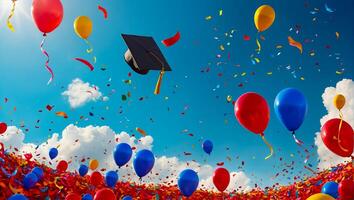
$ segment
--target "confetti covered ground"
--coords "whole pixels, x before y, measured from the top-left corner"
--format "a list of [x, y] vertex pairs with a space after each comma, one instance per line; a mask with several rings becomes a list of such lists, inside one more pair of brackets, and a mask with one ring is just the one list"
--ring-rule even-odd
[[[24, 159], [12, 153], [7, 153], [2, 150], [0, 154], [1, 169], [0, 174], [0, 199], [5, 199], [15, 193], [21, 193], [32, 199], [44, 199], [49, 197], [51, 199], [65, 199], [66, 195], [70, 193], [84, 194], [89, 193], [94, 195], [97, 190], [106, 187], [103, 181], [96, 188], [90, 184], [90, 176], [81, 177], [78, 173], [67, 173], [69, 172], [60, 173], [55, 170], [48, 167], [32, 161]], [[320, 192], [322, 185], [328, 181], [340, 181], [344, 179], [349, 179], [353, 178], [353, 168], [351, 163], [337, 165], [330, 170], [326, 170], [316, 174], [311, 177], [305, 177], [301, 180], [293, 183], [293, 185], [285, 186], [272, 185], [274, 186], [263, 189], [257, 188], [245, 193], [218, 193], [202, 190], [197, 190], [190, 199], [228, 199], [232, 200], [245, 199], [253, 200], [260, 199], [305, 199], [313, 194]], [[151, 185], [141, 185], [134, 183], [128, 183], [118, 182], [114, 190], [118, 199], [126, 195], [130, 195], [135, 199], [181, 199], [182, 197], [177, 187], [178, 186]], [[36, 166], [41, 167], [44, 171], [44, 178], [36, 184], [33, 188], [26, 190], [22, 187], [22, 180], [25, 174], [29, 172]]]

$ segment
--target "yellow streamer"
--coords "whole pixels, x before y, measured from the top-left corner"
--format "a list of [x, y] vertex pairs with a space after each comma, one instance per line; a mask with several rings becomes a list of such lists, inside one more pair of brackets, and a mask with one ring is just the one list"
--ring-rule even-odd
[[256, 39], [256, 41], [258, 48], [255, 50], [258, 52], [262, 51], [261, 50], [261, 45], [258, 39]]
[[265, 138], [265, 137], [262, 133], [262, 137], [261, 135], [263, 141], [268, 147], [270, 149], [270, 153], [266, 158], [265, 156], [265, 160], [269, 159], [273, 154], [274, 150], [273, 152], [273, 148], [271, 144], [269, 144]]
[[57, 183], [57, 180], [59, 180], [59, 177], [56, 177], [54, 183], [56, 187], [60, 190], [64, 187], [63, 186], [59, 186]]
[[16, 4], [16, 0], [12, 0], [12, 10], [11, 8], [10, 14], [7, 19], [7, 25], [9, 29], [13, 32], [15, 32], [15, 30], [11, 22], [10, 21], [11, 18], [13, 17], [15, 9]]
[[343, 115], [340, 109], [339, 111], [340, 122], [339, 126], [337, 138], [338, 142], [338, 144], [341, 149], [342, 150], [346, 152], [348, 152], [348, 150], [341, 145], [340, 136], [341, 129], [343, 120]]
[[[85, 43], [90, 47], [85, 51], [89, 54], [93, 53], [93, 49], [94, 51], [92, 44], [86, 39], [84, 39]], [[93, 56], [93, 61], [95, 64], [97, 59], [96, 56]]]

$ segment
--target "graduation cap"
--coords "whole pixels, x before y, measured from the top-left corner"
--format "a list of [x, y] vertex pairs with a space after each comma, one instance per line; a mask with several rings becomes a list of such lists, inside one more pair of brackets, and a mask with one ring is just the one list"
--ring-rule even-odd
[[122, 34], [124, 40], [128, 47], [128, 49], [125, 53], [124, 57], [126, 62], [132, 69], [134, 71], [139, 74], [143, 75], [147, 74], [151, 70], [159, 70], [160, 74], [155, 88], [154, 94], [160, 94], [160, 88], [163, 76], [165, 71], [170, 71], [172, 70], [163, 55], [161, 51], [152, 37], [132, 35]]

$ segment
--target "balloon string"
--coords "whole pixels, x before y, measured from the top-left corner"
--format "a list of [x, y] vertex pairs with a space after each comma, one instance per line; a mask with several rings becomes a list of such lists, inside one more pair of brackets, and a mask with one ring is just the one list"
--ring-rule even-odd
[[270, 153], [266, 158], [265, 156], [265, 160], [269, 159], [273, 154], [273, 148], [271, 144], [269, 144], [265, 138], [265, 137], [262, 133], [261, 139], [262, 137], [263, 142], [267, 145], [270, 151]]
[[344, 152], [348, 152], [348, 150], [341, 145], [340, 135], [341, 131], [342, 124], [343, 120], [343, 115], [341, 111], [339, 110], [340, 123], [339, 126], [337, 138], [338, 144], [341, 150], [346, 151]]
[[303, 141], [300, 140], [296, 138], [295, 131], [293, 131], [292, 134], [294, 141], [300, 146], [302, 146], [304, 144]]
[[[94, 51], [93, 46], [87, 39], [84, 39], [85, 42], [88, 46], [89, 48], [85, 51], [89, 54], [93, 53], [93, 49]], [[93, 62], [96, 63], [96, 59], [97, 60], [95, 55], [94, 57], [93, 55]]]
[[10, 14], [7, 19], [7, 25], [9, 29], [13, 32], [15, 32], [15, 30], [11, 22], [10, 21], [10, 20], [14, 15], [15, 8], [16, 4], [16, 0], [12, 0], [12, 10], [11, 8]]
[[53, 71], [49, 65], [50, 58], [48, 53], [47, 52], [43, 47], [45, 43], [46, 39], [46, 35], [47, 36], [44, 32], [43, 37], [43, 39], [40, 45], [40, 48], [42, 52], [47, 58], [45, 65], [45, 66], [47, 70], [51, 75], [51, 77], [48, 82], [47, 84], [49, 85], [52, 81], [54, 77], [54, 75]]

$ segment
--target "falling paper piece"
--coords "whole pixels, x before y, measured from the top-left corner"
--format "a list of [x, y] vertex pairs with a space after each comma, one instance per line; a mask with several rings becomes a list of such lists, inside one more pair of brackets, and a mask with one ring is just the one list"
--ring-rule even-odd
[[109, 18], [108, 17], [108, 14], [106, 9], [103, 7], [99, 5], [98, 4], [98, 8], [103, 14], [105, 19]]
[[177, 32], [175, 35], [170, 38], [163, 40], [162, 43], [167, 47], [169, 47], [173, 45], [177, 42], [179, 41], [180, 37], [180, 32]]
[[302, 48], [302, 44], [296, 41], [290, 36], [288, 36], [288, 39], [289, 45], [295, 47], [299, 49], [301, 54], [302, 54], [303, 49]]
[[65, 112], [61, 111], [57, 112], [56, 111], [56, 115], [62, 117], [66, 119], [67, 117], [68, 119], [68, 116]]
[[338, 40], [340, 35], [339, 32], [335, 32], [336, 36], [337, 41]]
[[86, 65], [90, 70], [91, 71], [95, 70], [94, 69], [93, 65], [89, 62], [86, 60], [79, 58], [73, 58], [76, 60]]
[[325, 3], [325, 10], [330, 13], [332, 13], [336, 10], [331, 9], [333, 8], [328, 7], [327, 3]]
[[205, 20], [211, 20], [212, 18], [212, 16], [209, 16], [205, 17]]
[[148, 135], [147, 134], [144, 130], [138, 127], [136, 127], [136, 131], [137, 131], [144, 136]]

